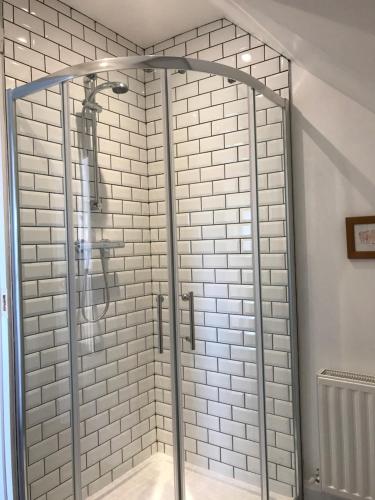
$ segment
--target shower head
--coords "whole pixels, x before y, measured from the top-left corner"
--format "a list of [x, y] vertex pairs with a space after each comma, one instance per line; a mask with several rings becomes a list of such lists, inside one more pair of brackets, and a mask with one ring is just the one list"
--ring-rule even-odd
[[128, 92], [129, 88], [125, 83], [121, 82], [104, 82], [93, 89], [89, 94], [86, 99], [82, 102], [83, 106], [97, 111], [101, 111], [101, 107], [95, 102], [95, 98], [96, 94], [102, 91], [107, 89], [111, 89], [117, 95], [123, 94]]
[[129, 90], [127, 85], [123, 83], [119, 82], [113, 82], [112, 91], [116, 94], [123, 94], [127, 92]]

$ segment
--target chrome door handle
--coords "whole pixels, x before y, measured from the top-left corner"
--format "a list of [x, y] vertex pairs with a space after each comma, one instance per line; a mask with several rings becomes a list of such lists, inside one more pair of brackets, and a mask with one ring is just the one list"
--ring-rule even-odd
[[194, 294], [191, 290], [190, 292], [182, 295], [182, 300], [185, 301], [189, 301], [189, 306], [190, 328], [190, 336], [184, 338], [191, 343], [191, 350], [195, 350], [196, 346], [195, 345], [195, 329], [194, 308]]
[[157, 302], [157, 314], [158, 326], [159, 346], [159, 353], [162, 354], [164, 350], [163, 347], [163, 330], [162, 309], [162, 304], [164, 300], [164, 296], [162, 294], [158, 294], [156, 298]]

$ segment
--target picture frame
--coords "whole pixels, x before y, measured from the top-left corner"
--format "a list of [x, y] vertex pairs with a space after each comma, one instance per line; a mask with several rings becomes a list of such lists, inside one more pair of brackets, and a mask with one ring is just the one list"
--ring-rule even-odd
[[349, 259], [375, 259], [375, 216], [363, 216], [361, 217], [350, 217], [346, 218], [347, 255]]

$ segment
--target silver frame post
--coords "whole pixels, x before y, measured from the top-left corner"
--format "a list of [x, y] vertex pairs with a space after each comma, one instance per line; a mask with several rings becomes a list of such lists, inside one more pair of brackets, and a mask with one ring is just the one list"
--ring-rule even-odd
[[[3, 403], [0, 413], [0, 439], [2, 439], [1, 452], [2, 470], [0, 474], [3, 483], [0, 489], [5, 499], [10, 500], [18, 498], [18, 481], [16, 470], [12, 465], [16, 463], [17, 457], [16, 451], [12, 444], [16, 437], [15, 395], [16, 385], [14, 375], [14, 347], [12, 314], [13, 310], [11, 289], [12, 285], [11, 281], [12, 277], [11, 266], [7, 265], [11, 259], [11, 228], [7, 223], [10, 216], [10, 195], [9, 190], [10, 176], [7, 168], [8, 164], [7, 129], [5, 87], [5, 76], [3, 44], [0, 40], [0, 159], [1, 163], [0, 172], [0, 191], [2, 195], [3, 203], [0, 207], [1, 240], [0, 245], [0, 288], [1, 294], [0, 327], [1, 336], [0, 343], [0, 397]], [[2, 8], [0, 4], [0, 18], [2, 13]]]
[[76, 313], [75, 250], [72, 180], [70, 133], [70, 110], [68, 81], [60, 84], [60, 88], [62, 104], [63, 150], [63, 159], [65, 170], [64, 180], [65, 194], [65, 216], [67, 259], [68, 305], [69, 347], [69, 352], [71, 365], [70, 382], [71, 397], [72, 435], [73, 481], [74, 500], [81, 500], [82, 496], [81, 483], [81, 464], [80, 441], [80, 418], [78, 366], [77, 326]]
[[301, 425], [300, 391], [299, 376], [299, 362], [298, 329], [297, 304], [295, 249], [294, 222], [293, 183], [291, 135], [290, 108], [290, 103], [288, 100], [282, 110], [283, 114], [284, 164], [285, 177], [286, 209], [286, 230], [287, 252], [288, 284], [289, 298], [288, 296], [289, 312], [289, 323], [291, 343], [292, 402], [293, 408], [294, 442], [296, 462], [295, 460], [295, 480], [297, 497], [302, 500], [304, 496], [303, 481], [303, 469], [302, 448]]
[[257, 147], [255, 89], [249, 89], [248, 101], [249, 103], [249, 122], [250, 144], [250, 179], [251, 201], [252, 241], [254, 299], [255, 307], [255, 320], [256, 350], [258, 385], [259, 428], [260, 459], [261, 473], [261, 496], [262, 500], [268, 500], [269, 496], [267, 445], [266, 403], [265, 386], [264, 353], [262, 298], [259, 228], [258, 187]]
[[169, 298], [169, 320], [171, 355], [172, 412], [173, 416], [173, 450], [176, 500], [185, 500], [185, 477], [184, 454], [184, 433], [182, 411], [181, 357], [180, 348], [180, 327], [178, 305], [178, 291], [177, 238], [176, 209], [174, 156], [172, 136], [172, 118], [170, 90], [167, 69], [160, 71], [163, 109], [164, 160], [165, 170], [166, 192], [167, 226], [168, 270]]
[[10, 237], [12, 245], [11, 258], [12, 280], [12, 323], [14, 342], [14, 369], [16, 381], [15, 385], [16, 417], [15, 425], [16, 433], [16, 448], [17, 480], [19, 500], [24, 500], [28, 497], [27, 480], [26, 436], [25, 389], [25, 375], [23, 329], [22, 282], [21, 275], [22, 271], [20, 241], [19, 191], [18, 178], [18, 169], [16, 127], [16, 102], [11, 91], [7, 91], [7, 111], [8, 145], [10, 197], [11, 208], [9, 212], [10, 220]]

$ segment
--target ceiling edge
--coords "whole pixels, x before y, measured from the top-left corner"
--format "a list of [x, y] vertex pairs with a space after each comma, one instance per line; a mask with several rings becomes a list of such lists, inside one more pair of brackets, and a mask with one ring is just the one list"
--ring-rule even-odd
[[[265, 16], [257, 10], [253, 9], [256, 16], [250, 15], [248, 11], [243, 8], [236, 0], [210, 0], [210, 2], [218, 7], [223, 13], [223, 17], [226, 18], [260, 40], [271, 48], [278, 52], [289, 60], [294, 60], [293, 56], [290, 52], [277, 38], [272, 35], [270, 31], [265, 29], [261, 21]], [[270, 20], [267, 17], [268, 25]]]
[[[189, 32], [193, 30], [210, 24], [226, 18], [222, 14], [221, 16], [213, 18], [212, 20], [203, 24], [199, 24], [187, 30], [181, 32], [175, 33], [175, 34], [163, 39], [156, 42], [149, 46], [143, 48], [143, 50], [147, 51], [148, 50], [156, 45], [160, 44], [166, 41]], [[233, 21], [228, 20], [231, 22]]]

